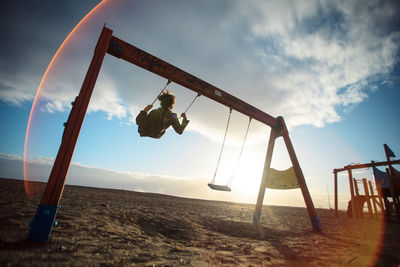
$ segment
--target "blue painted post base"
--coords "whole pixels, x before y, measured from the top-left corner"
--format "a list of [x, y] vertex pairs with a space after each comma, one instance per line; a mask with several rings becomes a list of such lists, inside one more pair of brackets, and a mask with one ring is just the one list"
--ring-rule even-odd
[[38, 208], [34, 218], [30, 225], [30, 231], [28, 236], [27, 241], [32, 242], [46, 242], [49, 240], [52, 228], [52, 227], [56, 225], [55, 219], [58, 209], [58, 205], [54, 206], [55, 205], [47, 205], [39, 204]]
[[262, 211], [255, 211], [253, 215], [253, 223], [258, 223], [260, 222], [261, 212]]
[[322, 226], [320, 220], [320, 218], [318, 217], [313, 217], [312, 219], [311, 217], [311, 222], [314, 229], [314, 230], [319, 232], [322, 231]]

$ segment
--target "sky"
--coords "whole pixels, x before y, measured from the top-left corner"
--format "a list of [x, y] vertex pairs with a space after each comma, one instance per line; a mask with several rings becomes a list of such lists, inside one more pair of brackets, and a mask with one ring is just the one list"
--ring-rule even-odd
[[[0, 53], [0, 177], [23, 178], [24, 150], [27, 163], [27, 179], [47, 181], [63, 132], [63, 123], [67, 120], [72, 102], [78, 94], [104, 23], [113, 31], [113, 35], [152, 54], [237, 97], [272, 116], [283, 116], [315, 206], [319, 208], [333, 207], [333, 170], [349, 164], [386, 160], [382, 144], [387, 143], [397, 156], [400, 151], [400, 107], [399, 51], [400, 37], [400, 4], [396, 1], [273, 1], [207, 0], [203, 1], [161, 0], [136, 1], [132, 0], [80, 1], [2, 1], [0, 29], [3, 37]], [[255, 203], [262, 174], [270, 128], [257, 121], [252, 121], [240, 161], [234, 173], [249, 118], [233, 110], [216, 182], [223, 185], [233, 175], [232, 193], [213, 191], [207, 187], [215, 171], [229, 112], [228, 108], [201, 96], [186, 113], [190, 122], [182, 136], [169, 129], [160, 140], [139, 137], [135, 120], [138, 112], [152, 102], [166, 83], [166, 79], [106, 54], [91, 100], [75, 150], [66, 184], [123, 189], [168, 194], [185, 197]], [[267, 190], [263, 204], [295, 206], [305, 206], [300, 190]], [[181, 114], [197, 94], [172, 83], [168, 87], [176, 96], [175, 112]], [[271, 167], [282, 171], [292, 166], [282, 139], [277, 138]], [[348, 180], [344, 174], [339, 176], [339, 207], [345, 210], [349, 197]], [[371, 169], [354, 172], [354, 177], [372, 179]], [[32, 110], [35, 95], [38, 100]], [[26, 130], [31, 115], [30, 128]], [[83, 20], [96, 6], [95, 10]]]

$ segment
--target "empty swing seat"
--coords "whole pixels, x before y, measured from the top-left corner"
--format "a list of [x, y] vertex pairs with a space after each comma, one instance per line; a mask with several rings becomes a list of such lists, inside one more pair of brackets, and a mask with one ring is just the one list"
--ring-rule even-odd
[[208, 185], [211, 189], [221, 191], [226, 191], [230, 192], [231, 190], [231, 188], [227, 185], [217, 185], [212, 183], [208, 183]]

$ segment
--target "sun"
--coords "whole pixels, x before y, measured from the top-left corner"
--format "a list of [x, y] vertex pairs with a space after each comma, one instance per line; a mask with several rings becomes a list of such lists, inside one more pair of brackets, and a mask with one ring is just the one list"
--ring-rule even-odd
[[237, 165], [237, 160], [232, 154], [229, 159], [225, 161], [220, 170], [219, 181], [221, 184], [226, 183], [232, 178], [231, 186], [232, 190], [239, 193], [248, 194], [257, 194], [258, 192], [261, 180], [263, 167], [262, 160], [257, 159], [249, 156], [241, 158]]

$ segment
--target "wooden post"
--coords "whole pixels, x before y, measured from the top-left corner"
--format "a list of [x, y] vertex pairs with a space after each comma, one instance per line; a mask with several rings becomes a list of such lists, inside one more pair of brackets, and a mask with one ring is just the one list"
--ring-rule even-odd
[[395, 192], [394, 188], [394, 184], [393, 179], [394, 175], [392, 172], [392, 165], [390, 157], [394, 157], [395, 156], [393, 152], [391, 150], [391, 156], [389, 153], [389, 148], [385, 143], [384, 145], [384, 149], [388, 164], [388, 168], [386, 170], [388, 177], [390, 189], [390, 191], [392, 198], [393, 203], [395, 207], [399, 223], [400, 221], [400, 205], [398, 197]]
[[283, 117], [277, 117], [281, 127], [281, 133], [283, 138], [291, 160], [298, 181], [307, 209], [313, 228], [317, 231], [321, 231], [322, 228], [319, 217], [318, 217], [311, 197], [306, 184], [304, 176], [299, 163], [291, 141], [289, 135], [286, 125], [284, 121]]
[[352, 217], [354, 218], [358, 218], [358, 209], [356, 203], [356, 199], [354, 194], [353, 179], [352, 175], [352, 171], [350, 167], [347, 168], [348, 172], [349, 179], [350, 191], [351, 197], [352, 213]]
[[[375, 178], [375, 184], [377, 191], [379, 201], [379, 205], [383, 216], [387, 216], [387, 210], [385, 210], [385, 206], [383, 202], [383, 198], [382, 189], [377, 183], [376, 179], [375, 166], [375, 162], [373, 161], [371, 161], [371, 166], [373, 170], [373, 174]], [[385, 202], [386, 204], [386, 201]]]
[[374, 211], [375, 217], [378, 217], [378, 212], [376, 203], [377, 203], [376, 197], [379, 197], [377, 196], [376, 196], [374, 191], [373, 189], [372, 182], [370, 181], [368, 181], [369, 188], [371, 193], [371, 195]]
[[359, 217], [362, 218], [363, 218], [363, 206], [360, 205], [361, 203], [358, 185], [357, 183], [358, 181], [354, 178], [353, 177], [354, 187], [356, 196], [355, 200], [356, 199], [357, 212]]
[[270, 136], [268, 144], [267, 152], [261, 181], [256, 205], [254, 214], [253, 215], [253, 222], [258, 223], [260, 220], [262, 207], [264, 199], [266, 187], [267, 178], [271, 163], [273, 151], [274, 149], [275, 139], [280, 136], [280, 129], [277, 127], [273, 127], [275, 128], [271, 128]]
[[91, 95], [97, 79], [103, 60], [108, 48], [110, 39], [112, 35], [112, 31], [104, 27], [98, 41], [88, 70], [79, 94], [74, 103], [64, 130], [61, 144], [40, 204], [38, 208], [34, 219], [31, 224], [30, 232], [28, 236], [28, 241], [35, 242], [45, 242], [49, 239], [52, 228], [55, 223], [55, 219], [59, 204], [62, 194], [70, 164], [82, 124], [84, 119]]
[[[373, 215], [371, 200], [371, 196], [370, 196], [368, 187], [367, 180], [368, 179], [364, 178], [362, 180], [365, 193], [365, 194], [368, 210], [369, 215], [372, 219]], [[372, 197], [373, 196], [373, 192], [371, 192]]]
[[[389, 168], [386, 168], [386, 171], [388, 178], [390, 190], [390, 196], [391, 194], [393, 204], [396, 211], [396, 214], [398, 218], [399, 223], [400, 221], [400, 207], [398, 199], [395, 193], [393, 180], [392, 177], [391, 166], [389, 163]], [[387, 199], [387, 201], [389, 204], [390, 206], [390, 203]], [[390, 210], [392, 211], [391, 209], [393, 207], [390, 207]], [[391, 216], [393, 212], [389, 215]]]
[[336, 169], [334, 171], [334, 200], [335, 212], [335, 216], [338, 217], [338, 179], [337, 174], [338, 176]]

